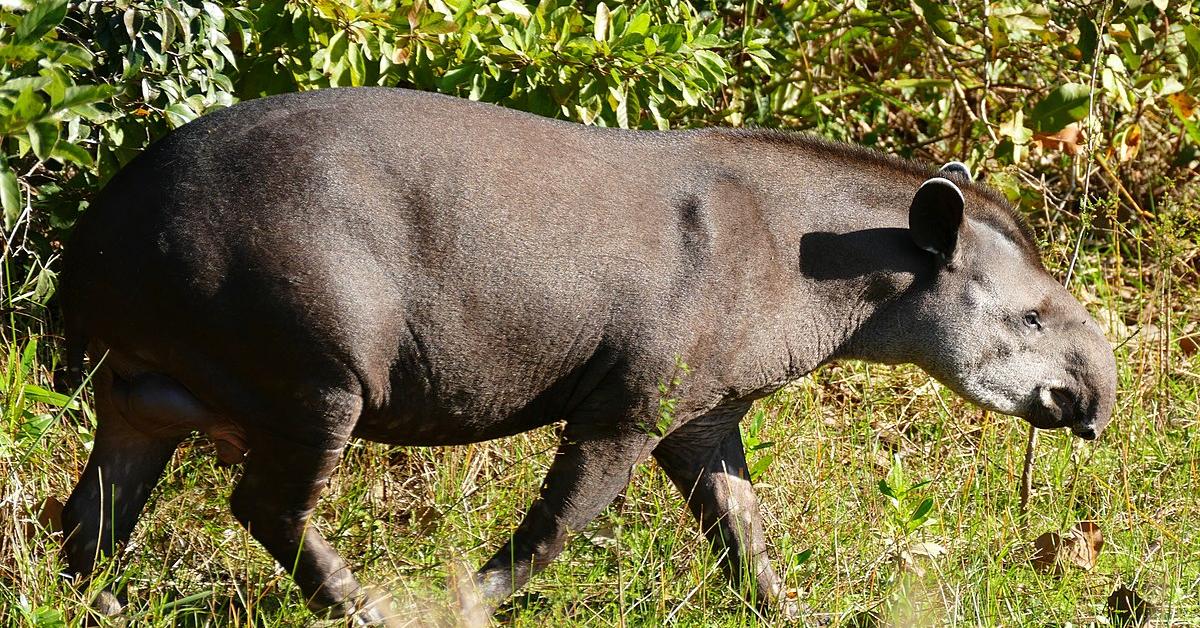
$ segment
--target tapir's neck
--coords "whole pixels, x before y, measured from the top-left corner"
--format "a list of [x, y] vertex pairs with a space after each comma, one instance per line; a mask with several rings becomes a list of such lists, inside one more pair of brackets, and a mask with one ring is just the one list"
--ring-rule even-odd
[[910, 361], [913, 318], [906, 314], [908, 297], [934, 272], [933, 259], [915, 246], [907, 229], [907, 208], [921, 179], [909, 172], [854, 174], [854, 164], [825, 160], [806, 154], [802, 160], [770, 159], [741, 170], [755, 193], [756, 217], [762, 217], [773, 246], [783, 250], [772, 261], [780, 266], [775, 272], [761, 273], [763, 284], [746, 291], [758, 311], [758, 322], [742, 355], [743, 369], [753, 370], [744, 386], [760, 385], [763, 392], [802, 376], [825, 363], [840, 359], [861, 359], [874, 362], [897, 363]]

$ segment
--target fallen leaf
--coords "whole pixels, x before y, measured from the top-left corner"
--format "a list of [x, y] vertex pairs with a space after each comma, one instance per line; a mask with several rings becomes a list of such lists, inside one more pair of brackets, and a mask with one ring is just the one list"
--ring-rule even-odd
[[434, 507], [429, 505], [420, 505], [406, 512], [401, 513], [401, 517], [407, 517], [409, 525], [421, 534], [426, 534], [431, 532], [443, 515]]
[[1077, 123], [1072, 123], [1055, 133], [1035, 132], [1032, 140], [1044, 150], [1059, 151], [1071, 155], [1079, 154], [1082, 144], [1086, 143], [1086, 136]]
[[1108, 618], [1114, 626], [1122, 627], [1143, 625], [1149, 617], [1151, 608], [1149, 604], [1135, 591], [1121, 584], [1107, 599]]
[[1094, 568], [1104, 543], [1103, 534], [1098, 525], [1088, 520], [1076, 524], [1064, 535], [1054, 532], [1047, 532], [1034, 539], [1034, 553], [1030, 560], [1036, 570], [1060, 576], [1063, 572], [1063, 564], [1070, 564], [1085, 570], [1090, 570]]
[[62, 514], [64, 506], [57, 498], [51, 496], [44, 499], [39, 505], [36, 512], [36, 524], [28, 521], [25, 525], [25, 534], [27, 539], [33, 539], [44, 531], [50, 534], [61, 532], [62, 528]]
[[917, 557], [924, 557], [931, 560], [944, 556], [947, 552], [946, 548], [936, 543], [928, 542], [916, 543], [901, 551], [897, 556], [898, 566], [902, 571], [914, 573], [918, 578], [925, 576], [925, 570], [919, 563]]
[[1183, 354], [1188, 357], [1195, 355], [1200, 349], [1200, 335], [1192, 335], [1190, 336], [1184, 336], [1179, 339], [1178, 344]]
[[1090, 570], [1094, 568], [1104, 543], [1103, 534], [1098, 525], [1090, 521], [1084, 521], [1076, 524], [1069, 532], [1069, 536], [1064, 539], [1063, 549], [1067, 559], [1072, 563], [1085, 570]]
[[1031, 563], [1039, 572], [1061, 574], [1062, 570], [1058, 560], [1059, 553], [1062, 546], [1061, 536], [1055, 532], [1046, 532], [1035, 539], [1034, 544], [1035, 552], [1031, 559]]

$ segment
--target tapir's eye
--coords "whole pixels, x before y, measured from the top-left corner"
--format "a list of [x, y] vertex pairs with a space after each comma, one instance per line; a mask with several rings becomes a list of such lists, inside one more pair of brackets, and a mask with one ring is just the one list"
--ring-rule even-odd
[[1029, 311], [1024, 316], [1024, 323], [1029, 327], [1040, 330], [1042, 327], [1038, 313], [1035, 311]]

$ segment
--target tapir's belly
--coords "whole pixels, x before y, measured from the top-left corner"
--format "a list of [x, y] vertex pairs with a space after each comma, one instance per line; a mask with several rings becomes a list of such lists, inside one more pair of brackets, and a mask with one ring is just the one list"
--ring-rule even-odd
[[420, 446], [444, 446], [474, 443], [512, 435], [538, 428], [554, 422], [556, 418], [548, 414], [529, 411], [521, 411], [505, 417], [485, 416], [469, 416], [448, 414], [418, 415], [408, 412], [393, 414], [363, 414], [353, 430], [353, 436], [367, 440], [395, 445]]
[[[353, 432], [355, 437], [397, 445], [437, 446], [474, 443], [517, 434], [560, 421], [603, 421], [620, 412], [619, 406], [631, 397], [620, 385], [608, 380], [613, 361], [593, 355], [562, 374], [547, 365], [562, 366], [563, 355], [554, 355], [526, 368], [497, 369], [480, 366], [470, 371], [457, 371], [458, 377], [444, 376], [439, 372], [414, 384], [411, 377], [399, 377], [393, 384], [389, 403], [363, 409]], [[429, 385], [430, 378], [438, 383]]]

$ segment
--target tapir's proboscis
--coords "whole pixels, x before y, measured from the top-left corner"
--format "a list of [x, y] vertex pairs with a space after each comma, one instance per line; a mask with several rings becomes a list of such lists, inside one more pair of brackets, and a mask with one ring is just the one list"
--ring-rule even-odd
[[[462, 611], [490, 612], [558, 555], [569, 532], [581, 530], [623, 490], [638, 467], [652, 456], [679, 490], [732, 578], [769, 611], [781, 593], [781, 580], [771, 566], [738, 426], [752, 402], [836, 359], [915, 364], [978, 406], [1092, 439], [1102, 433], [1114, 407], [1116, 371], [1112, 348], [1083, 307], [1044, 269], [1028, 227], [998, 194], [973, 181], [962, 163], [934, 169], [857, 148], [780, 132], [719, 129], [661, 132], [591, 128], [479, 103], [398, 89], [331, 89], [259, 99], [203, 116], [158, 141], [115, 176], [82, 216], [67, 249], [61, 287], [70, 381], [91, 373], [97, 424], [91, 456], [63, 512], [68, 572], [86, 582], [99, 555], [113, 555], [126, 542], [148, 497], [180, 442], [198, 431], [214, 441], [219, 459], [244, 467], [230, 501], [233, 515], [290, 572], [313, 610], [365, 624], [386, 623], [384, 604], [364, 590], [340, 555], [308, 521], [350, 438], [422, 446], [476, 443], [561, 422], [560, 444], [538, 496], [514, 531], [459, 595]], [[96, 601], [105, 612], [119, 609], [118, 597], [105, 592]], [[668, 425], [660, 414], [665, 388], [674, 402]]]

